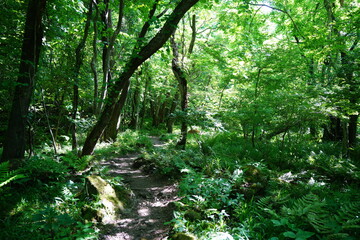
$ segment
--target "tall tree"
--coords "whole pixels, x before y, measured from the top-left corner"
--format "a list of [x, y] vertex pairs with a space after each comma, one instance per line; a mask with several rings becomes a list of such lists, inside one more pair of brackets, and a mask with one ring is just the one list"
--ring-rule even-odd
[[[119, 127], [119, 117], [124, 105], [128, 94], [128, 90], [130, 83], [130, 79], [128, 79], [123, 87], [119, 98], [115, 106], [109, 123], [105, 130], [104, 135], [104, 139], [107, 140], [111, 140], [115, 141], [116, 139]], [[149, 11], [149, 15], [148, 19], [143, 26], [139, 34], [137, 42], [135, 46], [134, 51], [136, 52], [141, 45], [142, 42], [148, 31], [150, 26], [150, 22], [154, 16], [155, 13], [158, 5], [159, 0], [156, 0], [153, 5], [152, 9]]]
[[76, 130], [76, 121], [78, 109], [79, 99], [79, 86], [78, 80], [81, 67], [83, 64], [83, 58], [85, 45], [89, 32], [90, 25], [93, 6], [92, 0], [91, 0], [89, 4], [89, 9], [87, 14], [87, 18], [84, 29], [84, 34], [75, 51], [75, 58], [74, 75], [73, 96], [72, 122], [71, 124], [72, 144], [72, 150], [76, 150], [78, 145], [77, 143]]
[[32, 97], [35, 78], [41, 50], [43, 36], [42, 17], [46, 7], [46, 0], [30, 0], [28, 4], [23, 41], [22, 46], [22, 51], [18, 77], [11, 110], [8, 127], [6, 134], [2, 160], [15, 159], [20, 159], [24, 157], [26, 147], [26, 143], [25, 139], [27, 120], [30, 103]]
[[101, 115], [93, 128], [86, 138], [82, 151], [82, 155], [91, 155], [96, 144], [109, 122], [120, 92], [125, 88], [130, 78], [140, 65], [150, 57], [164, 45], [176, 28], [177, 25], [186, 12], [200, 0], [181, 0], [178, 4], [168, 18], [159, 32], [144, 46], [134, 53], [125, 66], [124, 70], [121, 74], [118, 80], [111, 85], [108, 97]]
[[173, 52], [172, 66], [172, 70], [178, 83], [179, 88], [180, 92], [180, 100], [181, 98], [180, 104], [181, 110], [183, 113], [183, 115], [181, 123], [181, 138], [178, 142], [177, 145], [181, 147], [183, 149], [185, 149], [187, 136], [188, 126], [187, 122], [188, 94], [188, 86], [186, 76], [181, 64], [179, 57], [179, 50], [177, 45], [175, 41], [175, 36], [174, 34], [171, 38], [171, 44]]
[[[182, 58], [180, 58], [178, 45], [175, 39], [175, 31], [171, 39], [170, 37], [171, 46], [173, 53], [172, 66], [172, 70], [176, 79], [178, 83], [179, 90], [180, 96], [180, 106], [183, 113], [181, 124], [181, 137], [177, 144], [177, 145], [183, 149], [185, 149], [186, 145], [188, 128], [188, 118], [187, 120], [188, 103], [189, 99], [188, 94], [188, 82], [185, 70], [184, 69], [184, 61], [185, 57], [189, 57], [192, 54], [194, 47], [197, 34], [196, 21], [196, 16], [197, 15], [193, 14], [190, 20], [191, 33], [191, 37], [188, 49], [186, 49], [185, 42], [185, 35], [184, 30], [181, 37], [182, 41], [181, 48]], [[183, 27], [185, 28], [185, 24]]]

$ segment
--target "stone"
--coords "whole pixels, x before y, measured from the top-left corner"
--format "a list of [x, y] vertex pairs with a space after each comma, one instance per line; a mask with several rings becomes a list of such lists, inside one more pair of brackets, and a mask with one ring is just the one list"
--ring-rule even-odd
[[87, 178], [89, 185], [88, 189], [89, 193], [98, 196], [102, 205], [102, 207], [98, 210], [98, 214], [104, 224], [111, 223], [115, 221], [120, 218], [120, 213], [124, 211], [124, 206], [123, 202], [119, 200], [115, 190], [109, 183], [99, 176], [95, 175], [87, 176]]

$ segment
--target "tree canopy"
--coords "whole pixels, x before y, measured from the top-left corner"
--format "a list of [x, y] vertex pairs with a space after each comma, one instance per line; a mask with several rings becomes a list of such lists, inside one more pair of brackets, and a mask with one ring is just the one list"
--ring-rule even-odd
[[[211, 216], [219, 221], [226, 218], [221, 209], [231, 210], [229, 219], [241, 218], [251, 230], [261, 229], [261, 233], [250, 235], [250, 239], [316, 239], [334, 239], [321, 223], [323, 219], [316, 218], [310, 213], [295, 215], [296, 207], [311, 202], [318, 213], [332, 206], [313, 195], [306, 195], [282, 212], [277, 212], [274, 193], [266, 190], [280, 183], [267, 179], [246, 180], [251, 170], [248, 165], [266, 169], [264, 175], [270, 176], [275, 171], [297, 171], [297, 177], [301, 177], [300, 169], [309, 173], [313, 170], [327, 179], [333, 174], [350, 184], [359, 181], [360, 147], [358, 143], [359, 131], [358, 127], [360, 88], [360, 2], [339, 0], [145, 0], [126, 1], [122, 0], [53, 0], [2, 0], [0, 4], [2, 11], [0, 18], [0, 163], [0, 190], [11, 182], [26, 181], [26, 167], [44, 152], [60, 164], [64, 155], [71, 154], [71, 161], [85, 161], [90, 165], [92, 155], [107, 143], [128, 145], [121, 137], [132, 131], [138, 134], [157, 135], [171, 139], [174, 148], [160, 156], [169, 159], [173, 150], [174, 166], [163, 159], [156, 163], [163, 172], [175, 170], [175, 175], [187, 173], [180, 185], [189, 187], [180, 191], [183, 195], [206, 196], [210, 203], [188, 198], [183, 204], [195, 207], [204, 215], [207, 208], [221, 211]], [[263, 229], [242, 216], [239, 209], [211, 194], [236, 199], [233, 194], [244, 195], [244, 201], [251, 205], [251, 197], [265, 196], [256, 206], [265, 207], [266, 203], [273, 204], [267, 213], [273, 217], [266, 220]], [[360, 223], [356, 220], [348, 232], [343, 224], [334, 234], [348, 234], [339, 239], [355, 239], [360, 236], [358, 229], [352, 227]], [[180, 232], [195, 231], [200, 227], [182, 222], [186, 217], [180, 214], [173, 228]], [[305, 215], [309, 225], [292, 225]], [[271, 235], [270, 225], [278, 230], [282, 237]], [[241, 172], [242, 184], [236, 181], [236, 170]], [[219, 190], [222, 184], [232, 184], [233, 188]], [[204, 193], [206, 185], [217, 186]], [[346, 171], [357, 174], [346, 179]], [[201, 176], [195, 174], [197, 167], [202, 169]], [[252, 187], [254, 183], [263, 184], [263, 188]], [[296, 180], [280, 179], [280, 172], [277, 178], [288, 183]], [[177, 155], [190, 161], [177, 160]], [[229, 229], [242, 227], [229, 224]], [[191, 186], [202, 185], [197, 191]], [[327, 162], [314, 164], [315, 160]], [[238, 229], [233, 234], [241, 235]], [[344, 171], [336, 170], [340, 165]], [[200, 162], [207, 158], [209, 163]], [[283, 169], [277, 167], [284, 164]]]

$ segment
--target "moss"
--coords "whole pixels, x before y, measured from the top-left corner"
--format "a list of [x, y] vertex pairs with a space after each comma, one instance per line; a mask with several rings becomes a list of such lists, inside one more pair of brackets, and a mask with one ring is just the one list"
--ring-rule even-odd
[[173, 240], [196, 240], [197, 238], [193, 235], [189, 233], [176, 233], [175, 235], [170, 238]]
[[119, 199], [114, 188], [107, 182], [99, 176], [95, 175], [87, 177], [89, 183], [89, 192], [94, 195], [98, 196], [104, 208], [99, 209], [99, 214], [103, 222], [110, 222], [119, 218], [119, 213], [123, 212], [124, 208], [124, 204]]

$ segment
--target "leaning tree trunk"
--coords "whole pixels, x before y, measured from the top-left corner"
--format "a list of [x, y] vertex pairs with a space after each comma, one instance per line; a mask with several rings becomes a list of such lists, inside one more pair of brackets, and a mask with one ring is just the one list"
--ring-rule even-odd
[[[127, 97], [128, 91], [128, 87], [124, 88], [122, 86], [121, 96], [115, 107], [114, 111], [112, 113], [112, 117], [111, 115], [109, 126], [105, 129], [104, 136], [104, 140], [115, 140], [119, 129], [118, 124], [121, 112], [124, 106]], [[142, 42], [148, 31], [150, 26], [150, 21], [152, 21], [156, 10], [158, 5], [159, 0], [156, 0], [154, 3], [152, 8], [149, 13], [148, 19], [143, 26], [139, 34], [134, 50], [135, 55], [136, 55], [136, 51], [141, 47], [142, 43]], [[129, 85], [130, 83], [130, 79], [128, 79], [128, 80], [121, 84]]]
[[111, 116], [110, 121], [104, 132], [104, 139], [107, 140], [116, 141], [117, 135], [119, 128], [120, 123], [119, 122], [120, 115], [123, 108], [125, 104], [127, 95], [128, 95], [128, 92], [130, 81], [126, 81], [122, 91], [118, 100], [114, 108], [113, 112]]
[[177, 25], [180, 20], [189, 9], [200, 0], [182, 0], [176, 7], [165, 23], [162, 28], [150, 41], [150, 42], [140, 49], [137, 54], [133, 54], [128, 62], [119, 78], [110, 88], [110, 92], [105, 105], [104, 109], [101, 114], [97, 122], [87, 137], [84, 144], [82, 151], [82, 155], [88, 155], [92, 154], [96, 144], [101, 135], [108, 124], [110, 120], [112, 112], [116, 103], [117, 97], [123, 88], [125, 84], [123, 83], [127, 82], [140, 65], [164, 45], [176, 28]]
[[10, 113], [8, 128], [6, 133], [4, 146], [2, 160], [16, 159], [20, 159], [24, 157], [26, 146], [25, 135], [28, 112], [33, 92], [34, 80], [38, 65], [43, 35], [42, 18], [46, 5], [46, 0], [30, 0], [28, 4], [22, 48], [21, 60], [19, 70], [19, 75], [15, 89], [11, 112]]

